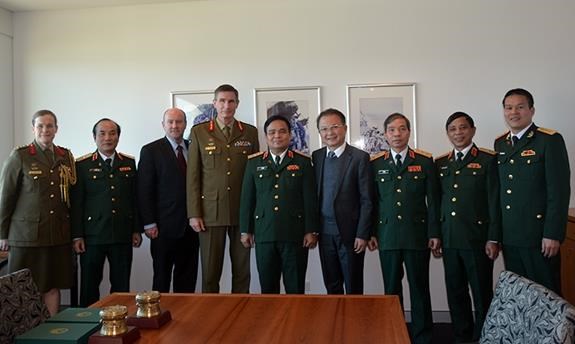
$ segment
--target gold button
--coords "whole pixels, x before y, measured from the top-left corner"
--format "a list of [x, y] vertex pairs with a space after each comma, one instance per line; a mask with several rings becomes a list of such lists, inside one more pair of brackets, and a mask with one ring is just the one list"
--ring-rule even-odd
[[458, 188], [458, 184], [454, 184], [453, 187], [454, 188]]
[[456, 216], [456, 212], [454, 210], [452, 213], [451, 211], [451, 216]]
[[231, 175], [231, 171], [227, 171], [226, 173], [228, 176]]
[[205, 196], [203, 195], [202, 194], [201, 199], [205, 199]]
[[50, 171], [50, 173], [53, 173], [54, 172], [51, 168]]
[[116, 200], [113, 196], [111, 199], [112, 202], [115, 202]]
[[260, 173], [259, 178], [262, 178], [264, 176], [261, 174]]
[[92, 178], [95, 179], [98, 177], [95, 175], [94, 174]]
[[418, 176], [414, 176], [414, 179], [418, 179]]
[[442, 173], [440, 173], [440, 176], [443, 177], [445, 175]]
[[228, 148], [230, 148], [230, 145], [228, 144], [225, 146]]
[[397, 189], [396, 191], [397, 193], [401, 193], [402, 192], [401, 189]]
[[531, 160], [527, 160], [527, 164], [530, 164], [531, 162]]
[[459, 169], [458, 171], [455, 172], [456, 175], [459, 175], [460, 173]]
[[506, 209], [508, 210], [512, 208], [511, 207], [510, 205], [506, 205]]
[[398, 178], [396, 179], [401, 180], [402, 178], [402, 176], [400, 175], [396, 177]]
[[508, 177], [511, 181], [513, 179], [513, 175], [511, 174], [509, 174]]
[[276, 188], [279, 188], [279, 186], [280, 185], [276, 184], [275, 183], [274, 188], [278, 189]]
[[55, 197], [54, 194], [50, 194], [50, 198], [54, 198]]
[[114, 209], [112, 209], [112, 214], [116, 214], [116, 210]]
[[[381, 182], [384, 182], [384, 178], [381, 178]], [[37, 178], [36, 176], [35, 178]]]
[[259, 216], [257, 215], [256, 214], [255, 219], [259, 219]]
[[511, 189], [507, 189], [506, 192], [507, 194], [511, 194], [512, 192], [512, 190]]
[[54, 214], [54, 211], [52, 210], [49, 211], [50, 214]]
[[247, 151], [243, 150], [245, 151], [242, 151], [243, 154], [247, 154]]
[[482, 221], [478, 221], [478, 223], [477, 221], [478, 225], [482, 225]]
[[55, 184], [52, 180], [50, 183], [50, 185], [54, 185]]
[[228, 157], [226, 160], [229, 161], [231, 161], [231, 158]]
[[90, 215], [87, 219], [88, 221], [92, 221], [90, 220], [92, 219]]
[[211, 151], [209, 151], [208, 154], [211, 155], [214, 153]]
[[229, 185], [227, 188], [227, 191], [230, 191], [231, 189], [231, 187]]
[[397, 204], [397, 206], [401, 206], [403, 204], [399, 201], [395, 204]]
[[510, 159], [510, 164], [514, 164], [514, 160], [512, 159]]
[[275, 177], [278, 178], [279, 178], [279, 174], [276, 174]]
[[280, 208], [276, 206], [275, 208], [274, 206], [274, 211], [278, 211], [279, 209]]
[[275, 200], [279, 199], [279, 195], [274, 195], [274, 199], [277, 199]]
[[34, 176], [33, 179], [36, 180], [38, 179], [38, 176]]
[[537, 214], [536, 218], [538, 219], [542, 219], [543, 217], [543, 215], [541, 214]]
[[380, 219], [379, 224], [382, 224], [384, 222], [381, 220]]
[[476, 175], [477, 173], [475, 171], [471, 174]]
[[451, 202], [456, 202], [457, 200], [456, 196], [455, 198], [454, 196], [451, 200], [453, 201]]
[[111, 187], [111, 190], [114, 190], [115, 188], [115, 186], [113, 184]]
[[111, 174], [110, 173], [109, 178], [113, 178], [114, 176], [115, 175]]
[[502, 163], [500, 161], [496, 162], [498, 163], [498, 165]]
[[397, 216], [398, 220], [402, 220], [402, 216], [400, 215]]

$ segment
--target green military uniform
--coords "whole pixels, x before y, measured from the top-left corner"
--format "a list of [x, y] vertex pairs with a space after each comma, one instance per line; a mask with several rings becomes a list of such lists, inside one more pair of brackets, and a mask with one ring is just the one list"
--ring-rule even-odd
[[72, 255], [69, 213], [69, 186], [75, 182], [74, 158], [69, 150], [53, 145], [53, 151], [43, 152], [38, 143], [34, 142], [14, 150], [4, 164], [1, 181], [0, 208], [0, 239], [8, 239], [10, 250], [8, 269], [12, 272], [25, 268], [29, 268], [40, 291], [45, 292], [53, 288], [62, 289], [70, 288], [73, 284], [72, 273]]
[[562, 136], [555, 131], [538, 127], [533, 123], [514, 146], [512, 142], [511, 132], [506, 133], [495, 140], [495, 149], [498, 153], [503, 237], [503, 252], [506, 268], [543, 285], [556, 292], [560, 292], [560, 254], [550, 258], [542, 257], [541, 248], [543, 238], [563, 241], [565, 236], [570, 194], [570, 169], [566, 147]]
[[139, 225], [136, 200], [136, 166], [133, 158], [121, 153], [116, 153], [111, 167], [107, 165], [97, 151], [78, 158], [76, 162], [77, 176], [77, 183], [72, 189], [72, 239], [82, 238], [85, 242], [86, 250], [80, 257], [81, 271], [80, 306], [87, 306], [99, 300], [99, 286], [102, 280], [104, 263], [107, 257], [109, 263], [110, 271], [111, 292], [129, 292], [129, 287], [132, 258], [132, 234], [144, 231]]
[[[465, 156], [459, 162], [453, 150], [436, 159], [441, 189], [441, 214], [440, 218], [442, 231], [443, 257], [447, 295], [456, 342], [469, 342], [479, 340], [483, 323], [493, 295], [493, 285], [492, 281], [493, 261], [484, 253], [487, 241], [501, 242], [501, 219], [499, 199], [499, 182], [495, 152], [478, 148], [473, 144]], [[475, 308], [475, 323], [472, 311], [471, 300], [469, 296], [469, 286], [471, 287]]]
[[429, 263], [430, 253], [427, 242], [431, 238], [440, 238], [439, 217], [439, 189], [436, 171], [431, 155], [421, 151], [409, 149], [401, 167], [397, 167], [389, 151], [385, 151], [373, 157], [371, 161], [375, 183], [376, 194], [375, 211], [376, 236], [378, 240], [381, 266], [384, 280], [385, 293], [399, 295], [402, 300], [403, 263], [405, 266], [409, 283], [412, 312], [411, 336], [415, 343], [430, 343], [432, 333], [432, 318], [429, 285]]
[[214, 120], [193, 126], [191, 131], [187, 175], [187, 195], [188, 217], [202, 217], [208, 230], [199, 233], [202, 268], [202, 292], [219, 292], [219, 282], [222, 272], [226, 231], [230, 237], [230, 255], [232, 263], [232, 292], [249, 293], [250, 276], [249, 251], [241, 244], [238, 226], [241, 186], [248, 155], [259, 152], [258, 129], [235, 119], [228, 138]]
[[268, 152], [261, 152], [250, 157], [247, 164], [242, 187], [240, 215], [240, 228], [242, 232], [253, 234], [256, 244], [256, 257], [262, 293], [280, 293], [280, 278], [282, 274], [286, 293], [304, 293], [308, 254], [308, 249], [302, 246], [305, 234], [317, 232], [319, 227], [319, 213], [315, 177], [310, 158], [295, 152], [288, 150], [280, 164], [276, 165]]

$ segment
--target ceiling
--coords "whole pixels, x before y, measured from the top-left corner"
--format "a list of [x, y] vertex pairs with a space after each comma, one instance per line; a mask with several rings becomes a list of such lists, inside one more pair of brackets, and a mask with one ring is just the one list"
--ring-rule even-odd
[[100, 7], [119, 6], [143, 4], [155, 4], [180, 2], [205, 1], [207, 0], [0, 0], [0, 8], [13, 12], [37, 11], [70, 9], [91, 8]]

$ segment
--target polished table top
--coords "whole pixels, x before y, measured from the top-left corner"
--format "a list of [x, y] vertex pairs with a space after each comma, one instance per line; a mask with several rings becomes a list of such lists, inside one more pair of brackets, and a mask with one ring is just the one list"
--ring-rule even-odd
[[[383, 296], [286, 295], [226, 294], [163, 294], [160, 302], [162, 310], [170, 310], [173, 319], [160, 329], [141, 329], [141, 339], [136, 343], [309, 343], [409, 343], [409, 338], [399, 300], [397, 296]], [[120, 304], [128, 306], [128, 315], [134, 315], [136, 310], [134, 293], [113, 293], [91, 306], [98, 307]]]

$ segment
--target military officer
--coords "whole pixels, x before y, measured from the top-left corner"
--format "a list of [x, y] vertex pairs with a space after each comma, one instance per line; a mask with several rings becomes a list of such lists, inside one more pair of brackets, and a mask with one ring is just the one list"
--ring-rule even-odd
[[213, 104], [216, 109], [217, 115], [215, 119], [194, 126], [191, 131], [186, 183], [187, 187], [187, 211], [190, 225], [199, 235], [202, 270], [202, 292], [207, 293], [219, 293], [219, 283], [221, 276], [227, 235], [231, 241], [229, 246], [232, 269], [232, 293], [248, 293], [250, 282], [250, 250], [244, 247], [240, 241], [239, 220], [239, 208], [241, 185], [248, 155], [259, 151], [259, 146], [257, 129], [234, 118], [239, 101], [237, 89], [230, 85], [221, 85], [215, 90]]
[[8, 262], [8, 271], [13, 272], [26, 268], [30, 269], [35, 283], [43, 296], [43, 300], [52, 315], [57, 314], [60, 303], [60, 289], [68, 289], [73, 285], [69, 211], [70, 204], [69, 195], [69, 187], [76, 182], [74, 160], [70, 151], [53, 143], [58, 128], [56, 115], [51, 110], [39, 110], [32, 116], [32, 126], [35, 140], [30, 144], [13, 150], [4, 164], [1, 180], [0, 209], [0, 250], [10, 250]]
[[535, 125], [532, 120], [535, 113], [533, 97], [526, 89], [513, 89], [508, 91], [503, 99], [503, 110], [506, 123], [510, 130], [496, 139], [494, 145], [498, 155], [503, 237], [503, 255], [506, 268], [539, 283], [560, 294], [560, 261], [559, 248], [565, 236], [570, 194], [570, 170], [567, 150], [562, 136], [554, 130], [542, 128]]
[[[445, 279], [448, 301], [456, 343], [478, 341], [480, 336], [483, 323], [493, 295], [492, 283], [493, 261], [498, 256], [501, 237], [501, 220], [499, 200], [499, 184], [495, 151], [479, 148], [472, 141], [476, 131], [473, 120], [467, 113], [456, 112], [447, 118], [446, 127], [447, 135], [453, 146], [452, 150], [435, 160], [438, 171], [441, 189], [441, 212], [442, 244]], [[473, 316], [471, 300], [469, 296], [469, 287], [471, 287], [475, 308], [475, 322]]]
[[310, 158], [288, 149], [291, 138], [291, 124], [284, 116], [274, 115], [265, 120], [264, 128], [269, 150], [251, 155], [247, 164], [243, 182], [240, 206], [240, 217], [241, 241], [246, 248], [253, 247], [256, 242], [256, 259], [262, 293], [280, 293], [280, 279], [282, 275], [286, 293], [291, 294], [297, 293], [303, 294], [305, 290], [305, 278], [308, 256], [308, 249], [316, 247], [319, 222], [319, 213], [316, 193], [311, 191], [316, 190], [315, 177]]
[[410, 291], [412, 321], [410, 333], [414, 343], [430, 343], [432, 334], [432, 318], [429, 285], [429, 268], [430, 250], [436, 255], [440, 254], [441, 245], [439, 223], [439, 189], [436, 171], [431, 154], [408, 147], [410, 132], [410, 122], [403, 114], [395, 113], [387, 117], [384, 123], [384, 134], [391, 149], [375, 155], [371, 160], [376, 189], [375, 216], [376, 231], [369, 245], [369, 249], [379, 248], [380, 260], [386, 294], [402, 295], [403, 263], [405, 265]]
[[98, 301], [100, 297], [99, 288], [103, 275], [104, 261], [109, 260], [111, 292], [128, 292], [130, 279], [132, 259], [132, 247], [139, 247], [141, 243], [141, 233], [144, 229], [139, 225], [136, 202], [136, 167], [133, 157], [117, 152], [116, 148], [120, 137], [121, 129], [117, 123], [104, 117], [93, 126], [93, 137], [97, 146], [96, 152], [85, 155], [77, 159], [76, 164], [78, 180], [72, 191], [72, 236], [76, 253], [80, 254], [81, 273], [80, 294], [80, 305], [84, 307]]

